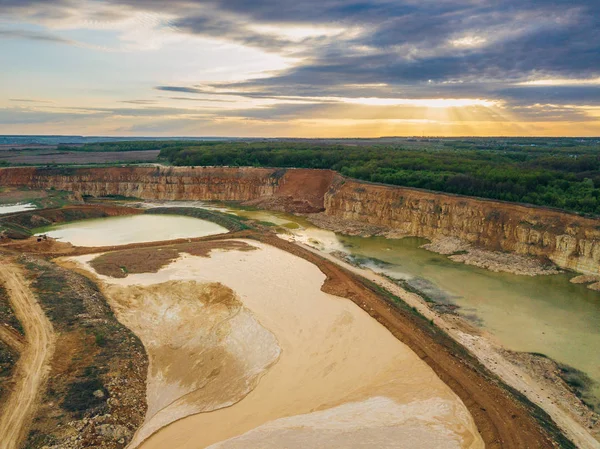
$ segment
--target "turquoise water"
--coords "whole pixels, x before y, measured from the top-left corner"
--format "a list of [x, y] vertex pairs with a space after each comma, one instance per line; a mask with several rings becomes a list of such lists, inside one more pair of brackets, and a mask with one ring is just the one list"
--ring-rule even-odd
[[410, 238], [398, 240], [338, 236], [339, 240], [351, 254], [388, 262], [383, 266], [373, 265], [373, 269], [397, 278], [413, 278], [424, 279], [447, 300], [460, 306], [460, 313], [472, 319], [481, 327], [495, 336], [506, 347], [515, 351], [536, 352], [544, 354], [559, 362], [572, 366], [586, 373], [599, 384], [595, 389], [596, 396], [600, 396], [600, 293], [569, 282], [573, 274], [563, 274], [533, 277], [494, 272], [452, 261], [446, 257], [418, 248], [426, 242], [422, 239]]

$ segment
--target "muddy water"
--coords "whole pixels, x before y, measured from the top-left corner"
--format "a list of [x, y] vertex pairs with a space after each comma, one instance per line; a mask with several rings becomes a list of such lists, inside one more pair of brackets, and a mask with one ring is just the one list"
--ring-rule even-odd
[[136, 215], [132, 216], [114, 217], [79, 221], [35, 230], [38, 235], [42, 233], [65, 242], [69, 242], [77, 246], [86, 246], [93, 247], [102, 246], [121, 245], [125, 244], [207, 236], [229, 232], [223, 227], [211, 222], [191, 217], [164, 215]]
[[287, 227], [295, 239], [328, 252], [341, 251], [352, 256], [362, 265], [397, 279], [407, 280], [411, 287], [439, 302], [453, 303], [460, 306], [460, 313], [496, 337], [503, 346], [511, 350], [542, 353], [561, 363], [567, 364], [584, 372], [596, 382], [594, 389], [595, 396], [600, 399], [600, 293], [569, 282], [574, 273], [532, 277], [493, 272], [453, 261], [444, 256], [419, 248], [427, 240], [414, 238], [397, 239], [350, 237], [317, 228], [302, 218], [284, 213], [246, 210], [221, 205], [213, 206], [221, 210]]
[[8, 214], [36, 209], [36, 205], [29, 203], [19, 203], [15, 204], [0, 205], [0, 215]]
[[[265, 373], [260, 382], [246, 397], [229, 407], [184, 418], [164, 428], [142, 444], [143, 448], [295, 448], [330, 447], [359, 448], [365, 447], [392, 448], [482, 448], [483, 444], [467, 409], [457, 396], [408, 348], [351, 301], [324, 293], [320, 289], [326, 278], [317, 267], [304, 260], [275, 248], [254, 242], [246, 242], [260, 249], [251, 252], [213, 251], [209, 258], [186, 256], [153, 274], [132, 274], [123, 279], [101, 278], [112, 286], [108, 289], [158, 286], [165, 283], [218, 282], [234, 291], [243, 305], [261, 325], [275, 336], [281, 351], [278, 361]], [[246, 350], [263, 352], [262, 345], [254, 345]]]

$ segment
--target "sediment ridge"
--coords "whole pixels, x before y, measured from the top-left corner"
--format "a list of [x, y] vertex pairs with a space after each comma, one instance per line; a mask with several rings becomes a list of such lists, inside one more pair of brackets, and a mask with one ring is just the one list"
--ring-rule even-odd
[[401, 235], [423, 237], [433, 240], [451, 237], [487, 250], [513, 253], [551, 261], [560, 267], [591, 275], [600, 274], [600, 220], [550, 209], [400, 187], [374, 184], [346, 178], [331, 170], [213, 167], [115, 167], [111, 168], [12, 168], [0, 169], [0, 186], [24, 186], [37, 189], [54, 189], [79, 192], [83, 195], [102, 196], [117, 195], [153, 200], [200, 200], [237, 201], [263, 208], [298, 213], [321, 213], [341, 222], [359, 222]]

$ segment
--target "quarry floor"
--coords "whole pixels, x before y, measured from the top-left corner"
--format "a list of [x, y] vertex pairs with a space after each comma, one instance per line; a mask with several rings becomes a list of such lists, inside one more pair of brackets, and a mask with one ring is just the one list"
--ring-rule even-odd
[[[417, 314], [409, 307], [397, 307], [382, 290], [363, 280], [347, 267], [341, 267], [339, 261], [329, 260], [310, 249], [278, 238], [272, 235], [250, 231], [243, 231], [222, 236], [183, 240], [178, 243], [198, 241], [216, 241], [234, 238], [252, 239], [271, 245], [298, 256], [316, 265], [327, 277], [322, 288], [325, 292], [350, 299], [385, 327], [397, 338], [409, 346], [463, 401], [471, 413], [486, 447], [492, 448], [555, 447], [549, 434], [536, 422], [534, 415], [540, 412], [529, 403], [525, 404], [496, 380], [481, 364], [467, 355], [445, 335], [432, 329], [428, 320]], [[50, 245], [49, 252], [54, 256], [97, 254], [124, 248], [128, 249], [149, 248], [167, 245], [174, 242], [154, 242], [142, 244], [127, 245], [123, 247], [89, 248], [68, 247], [64, 244]], [[593, 444], [581, 447], [598, 447]]]
[[[487, 349], [483, 342], [470, 341], [456, 329], [434, 316], [429, 316], [418, 301], [397, 286], [386, 284], [386, 280], [301, 245], [282, 240], [271, 234], [246, 231], [222, 236], [182, 240], [178, 243], [194, 241], [218, 241], [236, 238], [260, 242], [297, 256], [317, 266], [326, 277], [322, 290], [329, 294], [350, 299], [415, 352], [462, 401], [469, 410], [486, 447], [495, 448], [555, 447], [552, 438], [533, 416], [540, 412], [528, 402], [524, 401], [498, 382], [496, 377], [487, 370], [500, 362], [500, 366], [493, 371], [504, 379], [508, 378], [529, 385], [528, 379], [518, 379], [521, 373], [507, 372], [499, 359], [489, 353], [478, 360], [472, 357], [454, 343], [440, 328], [473, 352], [484, 354]], [[136, 244], [117, 247], [85, 248], [49, 241], [41, 244], [17, 243], [12, 246], [12, 250], [38, 253], [48, 257], [90, 255], [125, 249], [155, 248], [159, 246], [172, 245], [174, 241]], [[544, 409], [549, 412], [578, 447], [587, 448], [599, 447], [598, 443], [578, 427], [577, 423], [557, 420], [551, 404], [544, 404]], [[171, 425], [157, 433], [158, 441], [167, 441], [172, 434], [170, 429], [181, 429]], [[404, 306], [394, 303], [388, 292], [400, 297], [409, 306]], [[436, 320], [437, 331], [429, 320]], [[223, 447], [244, 447], [232, 445]], [[533, 396], [539, 392], [533, 391]]]

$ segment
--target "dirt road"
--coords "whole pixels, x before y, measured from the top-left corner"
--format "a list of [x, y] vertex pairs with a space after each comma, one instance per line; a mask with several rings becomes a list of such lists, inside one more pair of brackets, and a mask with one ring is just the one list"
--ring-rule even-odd
[[17, 449], [21, 441], [25, 436], [47, 377], [49, 370], [49, 362], [54, 352], [55, 338], [53, 328], [27, 283], [19, 267], [12, 263], [7, 263], [3, 261], [0, 278], [8, 293], [15, 314], [20, 321], [25, 331], [25, 343], [14, 374], [16, 382], [15, 387], [0, 411], [0, 439], [2, 449]]

